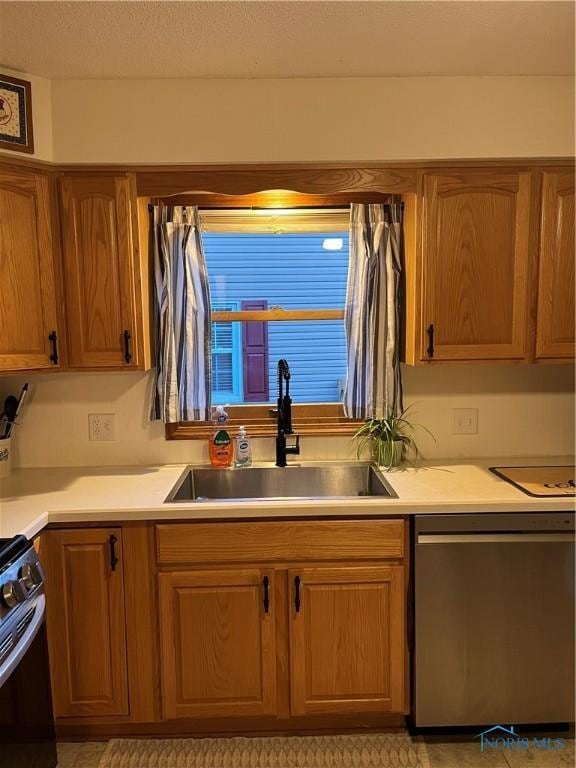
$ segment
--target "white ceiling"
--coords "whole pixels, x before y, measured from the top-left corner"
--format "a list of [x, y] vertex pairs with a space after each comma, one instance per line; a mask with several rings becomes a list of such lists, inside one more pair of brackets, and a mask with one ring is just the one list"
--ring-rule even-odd
[[157, 78], [191, 77], [212, 78], [343, 77], [447, 75], [561, 75], [574, 73], [574, 3], [561, 0], [495, 0], [428, 0], [367, 1], [359, 0], [291, 0], [247, 0], [105, 2], [101, 0], [74, 2], [48, 0], [44, 2], [0, 2], [0, 65], [54, 79], [85, 78]]

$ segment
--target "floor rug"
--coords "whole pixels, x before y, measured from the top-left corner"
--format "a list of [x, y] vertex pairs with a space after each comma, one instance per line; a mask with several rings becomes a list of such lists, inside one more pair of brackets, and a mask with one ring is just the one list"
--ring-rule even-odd
[[397, 733], [324, 736], [304, 736], [247, 738], [243, 737], [203, 739], [121, 740], [111, 740], [100, 760], [98, 768], [430, 768], [425, 744], [413, 741], [406, 732]]

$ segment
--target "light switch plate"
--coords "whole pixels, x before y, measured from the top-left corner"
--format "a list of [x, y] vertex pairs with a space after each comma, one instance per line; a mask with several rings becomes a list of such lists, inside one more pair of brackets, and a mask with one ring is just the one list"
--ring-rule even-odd
[[89, 441], [115, 441], [115, 414], [89, 414], [88, 418], [89, 434]]
[[451, 411], [451, 433], [455, 435], [472, 435], [478, 433], [478, 408], [453, 408]]

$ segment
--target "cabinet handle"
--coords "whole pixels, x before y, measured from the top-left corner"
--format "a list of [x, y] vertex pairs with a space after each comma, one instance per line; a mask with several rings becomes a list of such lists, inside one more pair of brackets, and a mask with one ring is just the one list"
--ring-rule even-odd
[[109, 539], [110, 553], [110, 562], [111, 570], [114, 571], [116, 570], [116, 566], [118, 562], [116, 555], [115, 547], [117, 540], [116, 536], [110, 535]]
[[434, 325], [430, 324], [427, 329], [428, 337], [428, 344], [427, 353], [429, 358], [433, 358], [434, 354]]
[[131, 335], [128, 330], [123, 330], [124, 354], [124, 361], [129, 364], [132, 358], [132, 355], [130, 351], [130, 345]]
[[54, 329], [49, 335], [48, 338], [52, 345], [52, 352], [49, 358], [54, 365], [58, 365], [59, 358], [58, 353], [58, 346], [57, 333]]
[[269, 596], [269, 577], [264, 575], [263, 582], [263, 601], [264, 611], [267, 615], [269, 612], [270, 601]]
[[300, 588], [301, 584], [301, 580], [299, 576], [296, 576], [294, 580], [295, 596], [295, 609], [298, 614], [300, 611], [301, 603]]

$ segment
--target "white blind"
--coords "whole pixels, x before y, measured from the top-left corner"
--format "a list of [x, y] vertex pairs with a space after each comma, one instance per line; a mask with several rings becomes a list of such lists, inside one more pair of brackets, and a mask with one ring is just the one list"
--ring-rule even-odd
[[350, 216], [349, 208], [324, 208], [322, 209], [238, 209], [200, 210], [200, 220], [203, 231], [209, 232], [256, 233], [301, 233], [305, 232], [328, 233], [349, 230]]

